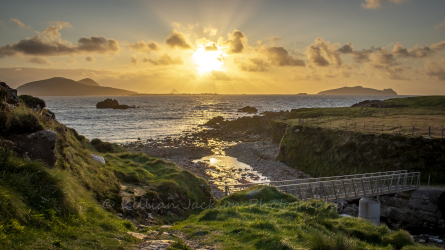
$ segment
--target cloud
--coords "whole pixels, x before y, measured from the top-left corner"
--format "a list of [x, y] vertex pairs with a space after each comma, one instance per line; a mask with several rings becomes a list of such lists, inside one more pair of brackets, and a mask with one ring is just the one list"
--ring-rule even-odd
[[406, 0], [366, 0], [366, 2], [364, 3], [362, 3], [362, 7], [368, 9], [377, 9], [382, 7], [381, 3], [382, 4], [384, 2], [399, 4], [405, 1]]
[[352, 50], [353, 46], [351, 43], [349, 43], [338, 50], [335, 47], [335, 46], [328, 41], [324, 41], [324, 39], [318, 37], [313, 44], [306, 47], [306, 53], [309, 60], [314, 64], [318, 66], [325, 67], [331, 65], [342, 66], [342, 61], [339, 53], [345, 53]]
[[27, 62], [39, 64], [48, 65], [53, 65], [52, 61], [51, 61], [48, 59], [41, 57], [34, 57], [26, 59]]
[[214, 80], [226, 81], [230, 81], [231, 80], [227, 75], [227, 74], [222, 71], [218, 71], [214, 70], [212, 72], [211, 70], [211, 75]]
[[272, 45], [272, 46], [276, 46], [275, 45], [277, 42], [282, 40], [282, 38], [278, 36], [274, 36], [272, 37], [271, 37], [268, 39]]
[[417, 46], [411, 49], [408, 49], [404, 48], [401, 44], [397, 42], [394, 46], [392, 53], [397, 56], [400, 57], [407, 57], [420, 58], [424, 58], [429, 56], [434, 53], [436, 51], [428, 46], [421, 47]]
[[211, 44], [213, 45], [205, 46], [205, 50], [208, 51], [218, 51], [218, 49], [215, 43]]
[[151, 51], [159, 51], [160, 49], [159, 45], [154, 41], [148, 42], [142, 41], [140, 41], [136, 43], [130, 43], [129, 47], [137, 52], [145, 53], [149, 53]]
[[240, 53], [244, 50], [245, 46], [244, 44], [247, 44], [247, 39], [244, 34], [240, 31], [235, 29], [231, 34], [229, 32], [228, 36], [228, 40], [224, 40], [220, 39], [219, 42], [222, 46], [228, 46], [227, 54], [233, 54]]
[[239, 68], [243, 71], [254, 72], [263, 72], [268, 71], [269, 63], [260, 58], [251, 58], [253, 59], [249, 59], [249, 63], [240, 63], [240, 64]]
[[93, 52], [102, 54], [117, 53], [119, 50], [119, 43], [117, 40], [113, 39], [106, 39], [106, 38], [102, 36], [98, 36], [98, 37], [93, 36], [91, 37], [83, 37], [78, 40], [78, 44], [76, 49], [77, 51], [86, 52]]
[[49, 22], [56, 25], [55, 26], [53, 25], [50, 26], [43, 31], [41, 32], [36, 32], [39, 34], [45, 37], [49, 39], [47, 40], [55, 40], [60, 39], [61, 35], [58, 31], [65, 27], [72, 27], [72, 25], [67, 22], [61, 22], [57, 21], [55, 22]]
[[51, 26], [47, 28], [42, 32], [38, 32], [38, 34], [32, 38], [23, 39], [10, 45], [0, 46], [0, 58], [7, 56], [16, 56], [21, 54], [25, 55], [42, 56], [54, 56], [71, 55], [83, 53], [116, 54], [115, 53], [119, 52], [119, 42], [114, 39], [107, 39], [102, 36], [83, 37], [79, 39], [77, 43], [74, 45], [67, 41], [60, 39], [60, 34], [58, 31], [64, 27], [70, 27], [69, 23], [63, 22], [57, 22], [55, 26]]
[[85, 59], [86, 61], [90, 62], [94, 62], [97, 60], [95, 58], [91, 56], [87, 56]]
[[287, 50], [282, 47], [272, 47], [268, 48], [264, 47], [264, 53], [273, 64], [280, 66], [305, 66], [305, 62], [303, 60], [295, 58], [290, 55], [289, 54]]
[[382, 62], [386, 65], [394, 65], [396, 58], [425, 58], [429, 57], [437, 52], [445, 49], [445, 41], [429, 46], [419, 46], [417, 45], [412, 48], [407, 49], [397, 42], [395, 43], [392, 51], [389, 51], [385, 48], [376, 48], [372, 47], [368, 50], [354, 51], [353, 45], [349, 43], [341, 47], [337, 51], [344, 54], [348, 54], [352, 55], [356, 62], [361, 63], [370, 61], [370, 57], [373, 57], [374, 62], [378, 61]]
[[163, 54], [160, 58], [156, 60], [144, 58], [143, 62], [149, 62], [153, 64], [154, 65], [183, 65], [184, 63], [183, 59], [180, 57], [179, 56], [175, 58], [170, 57], [168, 54]]
[[311, 46], [306, 47], [306, 51], [307, 57], [312, 63], [318, 66], [325, 67], [325, 66], [329, 66], [329, 62], [322, 56], [322, 50], [314, 45], [309, 45]]
[[445, 41], [441, 41], [443, 42], [440, 42], [431, 46], [432, 49], [440, 51], [438, 50], [444, 50], [445, 48]]
[[349, 42], [348, 43], [337, 50], [341, 53], [352, 53], [354, 51], [353, 46], [353, 44]]
[[131, 64], [133, 65], [137, 65], [138, 62], [138, 58], [134, 55], [132, 55], [130, 59]]
[[430, 77], [441, 81], [445, 81], [445, 58], [444, 60], [443, 58], [441, 63], [431, 61], [427, 61], [425, 64], [424, 71], [425, 69], [425, 74]]
[[172, 33], [165, 39], [165, 43], [172, 48], [177, 48], [184, 49], [189, 50], [187, 49], [192, 49], [192, 46], [188, 43], [187, 42], [185, 36], [180, 32], [176, 31], [176, 29], [174, 29]]
[[375, 52], [370, 55], [371, 62], [378, 65], [385, 66], [391, 66], [399, 64], [397, 63], [393, 53], [384, 48], [377, 48]]
[[443, 22], [435, 26], [435, 29], [439, 29], [445, 27], [445, 19]]
[[0, 27], [5, 28], [6, 28], [6, 27], [3, 21], [1, 19], [0, 22]]
[[172, 25], [173, 27], [178, 28], [183, 28], [181, 24], [178, 22], [173, 22]]
[[201, 31], [201, 36], [203, 36], [207, 34], [211, 36], [215, 36], [218, 30], [219, 29], [217, 29], [213, 27], [209, 26], [207, 27], [203, 27]]
[[30, 29], [31, 27], [26, 25], [19, 20], [15, 18], [11, 18], [9, 19], [11, 23], [12, 22], [16, 23], [19, 28], [22, 29]]

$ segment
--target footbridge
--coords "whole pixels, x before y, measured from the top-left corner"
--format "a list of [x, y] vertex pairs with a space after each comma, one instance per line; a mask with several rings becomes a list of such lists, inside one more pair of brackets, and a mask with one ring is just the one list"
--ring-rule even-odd
[[390, 194], [417, 189], [420, 184], [420, 172], [408, 172], [404, 170], [371, 173], [325, 177], [289, 180], [239, 184], [219, 186], [220, 190], [223, 189], [225, 195], [257, 185], [267, 185], [274, 186], [280, 191], [294, 195], [302, 200], [308, 200], [315, 199], [335, 202], [335, 201], [347, 199], [357, 199], [365, 197], [373, 197], [381, 195]]

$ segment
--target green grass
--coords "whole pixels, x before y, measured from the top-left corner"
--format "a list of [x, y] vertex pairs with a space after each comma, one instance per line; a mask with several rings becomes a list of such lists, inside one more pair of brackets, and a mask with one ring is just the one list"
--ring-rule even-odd
[[[385, 225], [377, 226], [365, 220], [354, 218], [339, 217], [333, 204], [325, 203], [321, 201], [313, 201], [303, 202], [292, 196], [278, 192], [275, 188], [262, 186], [236, 193], [223, 199], [212, 209], [207, 210], [198, 215], [193, 215], [189, 219], [175, 224], [170, 230], [181, 230], [185, 232], [193, 239], [199, 240], [209, 245], [218, 246], [222, 249], [265, 249], [269, 250], [284, 249], [337, 249], [341, 250], [370, 249], [415, 249], [409, 247], [417, 247], [408, 233], [402, 230], [394, 231], [389, 230]], [[435, 249], [437, 248], [424, 247], [424, 249]]]
[[425, 107], [432, 108], [445, 108], [445, 96], [421, 96], [417, 97], [395, 98], [394, 98], [383, 101], [385, 105], [406, 105], [412, 108], [421, 108]]
[[[139, 214], [122, 210], [121, 185], [136, 187], [144, 187], [145, 193], [141, 196], [157, 201], [163, 201], [173, 194], [179, 196], [178, 200], [185, 203], [189, 200], [199, 202], [208, 202], [212, 199], [206, 182], [171, 163], [148, 157], [141, 153], [129, 153], [116, 145], [112, 145], [112, 153], [105, 152], [108, 147], [98, 147], [101, 152], [84, 137], [75, 131], [49, 118], [45, 112], [35, 112], [22, 103], [14, 109], [6, 105], [1, 105], [0, 114], [4, 114], [3, 125], [8, 131], [3, 130], [1, 136], [6, 137], [16, 134], [30, 133], [40, 129], [50, 129], [58, 135], [55, 150], [57, 158], [55, 166], [50, 168], [40, 161], [25, 159], [14, 153], [6, 158], [6, 164], [2, 164], [6, 151], [0, 149], [0, 249], [127, 249], [139, 243], [132, 237], [128, 236], [125, 232], [135, 230], [132, 223], [117, 216], [118, 212], [138, 220]], [[199, 213], [201, 209], [189, 210], [167, 210], [158, 213], [154, 212], [158, 223], [168, 223], [185, 219], [191, 214]], [[91, 159], [92, 153], [102, 156], [107, 160], [105, 165]], [[105, 203], [115, 205], [111, 207], [102, 207]]]
[[[445, 148], [442, 137], [445, 133], [445, 112], [442, 105], [445, 101], [443, 96], [429, 96], [427, 97], [398, 98], [386, 100], [398, 105], [405, 104], [409, 107], [399, 108], [318, 108], [292, 110], [283, 118], [275, 121], [273, 136], [274, 142], [281, 142], [281, 148], [278, 158], [285, 163], [315, 177], [375, 172], [397, 170], [422, 171], [422, 181], [425, 182], [428, 178], [428, 174], [432, 176], [431, 182], [435, 184], [441, 184], [445, 183], [444, 169], [445, 159], [441, 153]], [[286, 125], [288, 129], [285, 134]]]

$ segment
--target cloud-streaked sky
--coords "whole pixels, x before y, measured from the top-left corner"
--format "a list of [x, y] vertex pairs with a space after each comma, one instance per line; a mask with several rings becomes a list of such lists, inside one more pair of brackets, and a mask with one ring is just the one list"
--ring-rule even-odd
[[103, 86], [116, 87], [146, 93], [166, 93], [176, 88], [179, 92], [216, 92], [222, 94], [273, 94], [316, 93], [323, 90], [347, 86], [362, 86], [380, 89], [392, 88], [401, 95], [426, 95], [445, 94], [445, 0], [256, 0], [216, 1], [212, 0], [170, 1], [44, 1], [38, 1], [4, 1], [0, 3], [0, 79], [13, 87], [32, 81], [58, 76], [79, 80], [88, 77], [93, 79]]

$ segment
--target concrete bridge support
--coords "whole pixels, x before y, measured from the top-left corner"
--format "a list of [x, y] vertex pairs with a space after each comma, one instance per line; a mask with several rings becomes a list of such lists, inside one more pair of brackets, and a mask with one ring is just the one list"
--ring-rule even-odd
[[365, 197], [364, 197], [360, 199], [359, 204], [359, 217], [367, 220], [377, 225], [378, 227], [380, 224], [380, 201], [371, 198]]

